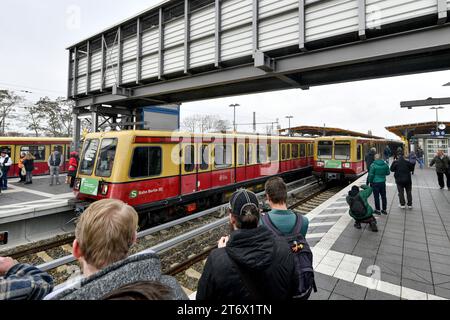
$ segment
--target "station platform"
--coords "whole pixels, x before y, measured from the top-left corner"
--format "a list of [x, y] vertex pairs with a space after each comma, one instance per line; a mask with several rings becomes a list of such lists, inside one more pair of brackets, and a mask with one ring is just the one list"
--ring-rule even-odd
[[[393, 173], [387, 180], [388, 216], [377, 216], [379, 232], [374, 234], [365, 224], [361, 230], [354, 229], [354, 221], [349, 215], [345, 197], [352, 186], [365, 184], [367, 177], [363, 177], [336, 195], [308, 214], [311, 223], [310, 234], [323, 235], [308, 240], [313, 251], [318, 292], [311, 295], [311, 300], [431, 300], [450, 299], [450, 191], [439, 188], [435, 171], [429, 169], [421, 170], [417, 168], [413, 180], [413, 210], [400, 209]], [[373, 195], [369, 202], [374, 206]]]
[[68, 202], [75, 197], [69, 186], [64, 183], [66, 176], [60, 174], [60, 178], [61, 185], [49, 186], [50, 176], [41, 176], [33, 177], [33, 185], [26, 185], [18, 182], [19, 178], [12, 178], [8, 179], [8, 190], [4, 191], [0, 194], [0, 231], [9, 231], [9, 242], [7, 246], [2, 246], [2, 249], [22, 245], [26, 243], [42, 240], [53, 234], [61, 234], [72, 230], [73, 226], [65, 224], [73, 218], [72, 207]]

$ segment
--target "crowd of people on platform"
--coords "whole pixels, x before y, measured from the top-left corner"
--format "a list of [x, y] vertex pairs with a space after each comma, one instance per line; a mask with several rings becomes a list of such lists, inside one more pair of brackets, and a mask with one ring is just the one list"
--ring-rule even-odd
[[[263, 213], [262, 206], [253, 192], [243, 189], [236, 191], [230, 199], [228, 211], [230, 234], [220, 239], [217, 247], [209, 256], [198, 284], [197, 300], [212, 302], [237, 301], [275, 301], [295, 299], [305, 300], [317, 290], [314, 279], [313, 255], [306, 238], [309, 226], [308, 218], [287, 209], [288, 192], [284, 180], [278, 177], [268, 180], [265, 186], [266, 202], [271, 208], [270, 212]], [[160, 258], [151, 250], [130, 256], [130, 250], [137, 240], [138, 215], [134, 208], [118, 200], [107, 199], [92, 203], [77, 221], [72, 251], [81, 268], [81, 275], [55, 288], [51, 275], [27, 264], [20, 264], [8, 257], [0, 257], [0, 300], [161, 300], [185, 300], [189, 298], [175, 278], [162, 274]], [[373, 232], [378, 232], [377, 221], [374, 215], [388, 215], [386, 188], [386, 177], [394, 173], [401, 209], [412, 209], [412, 176], [416, 162], [420, 162], [424, 155], [419, 148], [414, 156], [405, 157], [402, 149], [396, 151], [396, 159], [389, 167], [390, 149], [379, 155], [375, 149], [371, 149], [366, 156], [368, 172], [367, 186], [353, 186], [346, 198], [350, 208], [349, 213], [355, 221], [355, 228], [362, 229], [361, 223], [368, 224]], [[449, 179], [449, 158], [440, 151], [429, 165], [436, 165], [440, 186], [445, 175]], [[33, 163], [33, 157], [26, 153], [21, 164], [28, 173]], [[49, 159], [49, 166], [57, 167], [62, 159], [55, 151]], [[69, 165], [70, 176], [74, 176], [78, 162], [74, 153]], [[368, 199], [374, 194], [375, 210], [370, 206]], [[52, 168], [55, 178], [58, 185], [58, 169]], [[2, 165], [9, 162], [2, 153]], [[25, 181], [30, 178], [26, 174]]]
[[[17, 164], [18, 166], [19, 183], [23, 183], [25, 185], [29, 185], [33, 184], [33, 171], [35, 171], [35, 156], [29, 152], [21, 152], [20, 157]], [[61, 169], [65, 164], [64, 157], [58, 149], [59, 148], [54, 148], [47, 160], [47, 164], [49, 169], [50, 179], [50, 186], [57, 185], [62, 185], [59, 176]], [[0, 190], [6, 191], [8, 188], [8, 175], [13, 164], [12, 160], [7, 150], [1, 150], [0, 157]], [[69, 184], [71, 188], [73, 188], [79, 161], [79, 156], [77, 152], [71, 152], [67, 170], [68, 174], [67, 175], [66, 183]]]
[[[264, 214], [257, 198], [253, 192], [243, 189], [236, 191], [231, 198], [228, 211], [229, 215], [230, 235], [220, 239], [217, 249], [210, 254], [198, 285], [197, 300], [204, 301], [244, 301], [267, 300], [275, 301], [295, 299], [307, 300], [312, 292], [317, 290], [314, 279], [313, 264], [313, 256], [306, 239], [309, 223], [307, 218], [287, 209], [287, 188], [282, 178], [271, 178], [266, 185], [267, 201], [272, 208], [270, 212]], [[81, 216], [76, 226], [72, 251], [81, 268], [81, 275], [55, 288], [52, 276], [30, 265], [18, 263], [10, 258], [0, 258], [0, 300], [15, 300], [19, 299], [40, 300], [188, 300], [187, 296], [175, 278], [162, 274], [160, 258], [151, 250], [130, 256], [130, 249], [137, 241], [138, 215], [134, 208], [118, 200], [107, 199], [93, 203]]]

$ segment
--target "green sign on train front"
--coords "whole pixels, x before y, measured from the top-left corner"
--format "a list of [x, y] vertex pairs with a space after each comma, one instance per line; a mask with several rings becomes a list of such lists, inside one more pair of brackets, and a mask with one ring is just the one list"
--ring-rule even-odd
[[342, 169], [342, 162], [337, 160], [327, 160], [325, 163], [325, 168], [330, 169]]
[[98, 193], [98, 191], [99, 181], [95, 179], [89, 178], [83, 178], [81, 183], [80, 192], [84, 194], [96, 196]]

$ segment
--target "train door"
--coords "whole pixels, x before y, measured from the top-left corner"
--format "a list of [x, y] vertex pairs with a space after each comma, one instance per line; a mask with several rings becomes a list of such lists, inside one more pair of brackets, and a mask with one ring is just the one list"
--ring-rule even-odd
[[246, 147], [245, 143], [241, 142], [239, 142], [238, 144], [237, 142], [236, 157], [236, 182], [246, 181], [246, 166], [245, 168], [246, 162]]
[[365, 168], [366, 165], [365, 164], [363, 150], [363, 145], [359, 143], [357, 143], [356, 156], [356, 167], [357, 165], [356, 172], [358, 173], [366, 171]]
[[212, 186], [212, 170], [211, 159], [212, 145], [207, 143], [197, 143], [198, 157], [198, 166], [197, 191], [209, 190]]
[[10, 157], [12, 164], [8, 172], [8, 175], [9, 177], [18, 176], [18, 172], [17, 165], [18, 159], [15, 154], [15, 146], [13, 145], [3, 145], [0, 147], [0, 151], [6, 151], [7, 155]]
[[182, 144], [181, 159], [182, 159], [181, 164], [182, 168], [181, 173], [182, 171], [181, 178], [181, 191], [182, 195], [194, 193], [197, 191], [197, 167], [195, 159], [195, 143], [188, 143], [186, 144]]
[[250, 141], [248, 141], [246, 145], [246, 180], [250, 180], [253, 179], [257, 176], [256, 155], [256, 146], [254, 142]]
[[19, 149], [17, 153], [20, 155], [21, 152], [27, 153], [29, 152], [34, 158], [34, 163], [35, 171], [33, 171], [33, 175], [39, 175], [48, 174], [49, 170], [47, 162], [49, 154], [49, 146], [43, 145], [21, 145], [16, 147]]

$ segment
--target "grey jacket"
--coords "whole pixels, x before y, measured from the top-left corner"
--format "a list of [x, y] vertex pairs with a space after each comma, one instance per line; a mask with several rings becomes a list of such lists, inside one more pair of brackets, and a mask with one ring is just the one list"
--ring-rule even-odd
[[158, 281], [173, 289], [173, 300], [189, 300], [187, 296], [178, 283], [175, 278], [167, 276], [161, 274], [161, 265], [159, 257], [154, 253], [145, 253], [133, 256], [109, 266], [102, 270], [87, 278], [82, 279], [78, 286], [70, 286], [50, 298], [52, 300], [100, 300], [106, 295], [119, 288], [125, 285], [141, 281]]
[[449, 167], [449, 160], [448, 156], [444, 156], [441, 160], [441, 158], [437, 156], [431, 161], [430, 166], [431, 167], [434, 165], [436, 165], [436, 172], [441, 173], [445, 173], [448, 171]]

